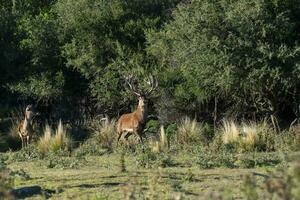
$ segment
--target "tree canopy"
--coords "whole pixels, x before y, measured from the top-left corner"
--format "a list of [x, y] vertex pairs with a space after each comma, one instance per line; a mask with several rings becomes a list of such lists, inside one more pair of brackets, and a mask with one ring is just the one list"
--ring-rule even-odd
[[163, 121], [172, 122], [182, 115], [187, 115], [209, 121], [219, 119], [225, 116], [249, 118], [260, 118], [275, 116], [284, 121], [289, 121], [299, 117], [300, 91], [300, 50], [299, 46], [300, 16], [300, 2], [296, 0], [279, 1], [275, 0], [238, 0], [234, 1], [224, 0], [194, 0], [190, 1], [168, 0], [115, 0], [111, 1], [81, 0], [24, 0], [0, 1], [0, 68], [2, 72], [0, 78], [0, 104], [4, 110], [0, 115], [5, 115], [4, 108], [17, 106], [20, 100], [38, 102], [45, 111], [72, 119], [78, 112], [84, 112], [84, 116], [106, 113], [114, 117], [120, 113], [128, 111], [135, 101], [135, 97], [125, 89], [124, 75], [135, 74], [141, 82], [146, 75], [153, 74], [159, 79], [159, 89], [150, 100], [151, 111]]

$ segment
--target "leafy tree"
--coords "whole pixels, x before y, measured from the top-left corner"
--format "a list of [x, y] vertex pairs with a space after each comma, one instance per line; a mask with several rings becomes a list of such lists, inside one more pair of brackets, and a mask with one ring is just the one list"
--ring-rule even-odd
[[299, 100], [300, 76], [299, 65], [299, 18], [300, 2], [293, 0], [284, 1], [268, 0], [255, 0], [247, 1], [243, 0], [233, 1], [226, 0], [200, 1], [195, 0], [179, 6], [173, 14], [174, 20], [165, 25], [163, 30], [157, 32], [149, 31], [148, 36], [148, 52], [157, 58], [164, 74], [177, 73], [181, 78], [182, 82], [174, 81], [174, 86], [170, 88], [166, 87], [166, 91], [172, 94], [178, 103], [184, 105], [188, 112], [200, 113], [204, 111], [204, 105], [210, 107], [209, 112], [213, 114], [216, 107], [219, 112], [233, 114], [237, 111], [240, 115], [248, 116], [252, 114], [258, 114], [275, 116], [291, 108], [293, 103], [300, 104], [295, 99]]
[[79, 72], [89, 81], [89, 89], [91, 94], [97, 101], [98, 108], [106, 112], [112, 112], [117, 113], [120, 108], [126, 106], [125, 101], [127, 102], [129, 98], [124, 96], [123, 83], [123, 74], [129, 71], [139, 68], [143, 68], [147, 71], [151, 59], [148, 58], [144, 50], [145, 46], [145, 31], [149, 29], [158, 29], [167, 18], [168, 10], [174, 6], [177, 1], [173, 0], [154, 1], [146, 0], [141, 1], [135, 0], [121, 0], [107, 1], [85, 0], [74, 1], [72, 0], [65, 0], [56, 2], [55, 9], [59, 26], [59, 37], [62, 44], [62, 54], [66, 62], [66, 66]]

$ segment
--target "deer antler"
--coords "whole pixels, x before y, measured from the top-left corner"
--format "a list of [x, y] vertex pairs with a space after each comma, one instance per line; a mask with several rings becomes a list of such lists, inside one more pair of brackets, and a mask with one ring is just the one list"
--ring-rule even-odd
[[146, 82], [150, 87], [151, 88], [147, 91], [146, 92], [145, 94], [148, 95], [152, 93], [158, 86], [158, 82], [156, 78], [155, 79], [152, 75], [148, 77], [147, 77], [145, 81], [146, 81]]
[[132, 74], [128, 74], [130, 75], [125, 76], [125, 81], [129, 87], [130, 90], [134, 93], [139, 96], [143, 95], [147, 95], [146, 96], [152, 93], [158, 86], [158, 82], [156, 78], [155, 78], [151, 75], [144, 79], [145, 83], [150, 87], [149, 89], [145, 91], [138, 87], [136, 87], [136, 86], [133, 81], [134, 81], [134, 76]]
[[131, 74], [127, 76], [125, 76], [125, 81], [129, 87], [132, 92], [138, 96], [141, 96], [141, 92], [137, 90], [135, 86], [132, 81], [133, 81], [132, 78], [133, 80], [133, 75]]

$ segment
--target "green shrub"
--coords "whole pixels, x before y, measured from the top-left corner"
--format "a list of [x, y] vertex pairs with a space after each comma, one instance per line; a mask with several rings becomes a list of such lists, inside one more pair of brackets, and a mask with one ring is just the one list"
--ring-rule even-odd
[[170, 138], [176, 134], [177, 128], [178, 128], [176, 123], [172, 123], [174, 124], [169, 124], [166, 129], [166, 134], [168, 138]]
[[27, 146], [18, 151], [14, 152], [9, 152], [8, 155], [8, 162], [20, 162], [39, 159], [41, 158], [41, 155], [35, 146], [35, 144], [31, 144]]
[[96, 140], [92, 137], [87, 140], [76, 149], [74, 151], [74, 155], [77, 157], [81, 157], [87, 155], [101, 156], [109, 151], [110, 153], [110, 150], [104, 149], [100, 146], [97, 140]]
[[253, 125], [257, 132], [257, 138], [254, 145], [254, 149], [258, 151], [268, 151], [266, 152], [274, 151], [276, 150], [274, 144], [275, 146], [275, 139], [277, 136], [275, 132], [271, 126], [264, 121], [260, 123], [257, 123]]
[[234, 164], [236, 167], [245, 168], [252, 168], [266, 166], [275, 166], [283, 162], [283, 159], [281, 155], [280, 156], [277, 152], [275, 153], [257, 153], [243, 154], [236, 156], [236, 160]]
[[217, 154], [208, 150], [203, 150], [200, 154], [198, 158], [197, 163], [200, 168], [207, 169], [213, 168], [226, 167], [231, 168], [235, 167], [234, 165], [235, 159], [233, 154], [229, 153], [225, 152], [227, 151], [220, 152]]
[[147, 131], [147, 132], [152, 133], [157, 133], [159, 130], [160, 124], [158, 120], [150, 120], [146, 123], [145, 128]]
[[157, 153], [153, 152], [150, 148], [146, 148], [141, 152], [137, 152], [136, 159], [136, 165], [139, 167], [147, 168], [160, 167], [168, 167], [175, 166], [176, 164], [170, 156], [171, 155], [169, 155], [165, 153]]
[[70, 157], [63, 155], [59, 155], [56, 153], [57, 154], [52, 154], [48, 155], [44, 163], [45, 163], [46, 167], [49, 168], [70, 169], [68, 168], [77, 168], [80, 166], [81, 160], [76, 157]]
[[159, 155], [155, 153], [148, 148], [143, 151], [145, 152], [138, 153], [136, 157], [136, 165], [139, 167], [150, 168], [154, 165], [153, 164], [157, 158], [157, 155]]
[[283, 156], [281, 156], [278, 152], [274, 153], [247, 153], [239, 154], [230, 152], [229, 153], [227, 149], [222, 149], [218, 152], [211, 151], [210, 149], [203, 149], [199, 151], [197, 162], [197, 163], [200, 168], [206, 169], [223, 167], [230, 168], [251, 168], [267, 166], [276, 166], [284, 162]]

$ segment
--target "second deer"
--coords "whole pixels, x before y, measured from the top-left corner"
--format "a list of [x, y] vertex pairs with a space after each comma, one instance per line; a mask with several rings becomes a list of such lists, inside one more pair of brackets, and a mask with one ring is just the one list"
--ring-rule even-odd
[[28, 145], [29, 145], [30, 140], [32, 137], [34, 133], [33, 126], [33, 117], [37, 114], [33, 111], [33, 107], [32, 105], [28, 105], [25, 110], [25, 116], [24, 120], [21, 121], [18, 127], [18, 129], [19, 135], [22, 141], [22, 148]]
[[142, 136], [143, 134], [143, 129], [148, 115], [147, 111], [147, 97], [156, 89], [158, 85], [157, 80], [153, 78], [153, 76], [148, 77], [146, 80], [147, 85], [150, 87], [147, 91], [142, 91], [141, 89], [137, 89], [133, 83], [132, 80], [132, 76], [128, 76], [125, 81], [128, 85], [130, 89], [138, 98], [138, 104], [136, 110], [135, 110], [131, 113], [123, 114], [119, 119], [117, 123], [117, 131], [118, 135], [117, 144], [119, 141], [123, 134], [126, 141], [130, 135], [134, 134], [139, 138], [140, 142], [144, 143], [143, 142]]

